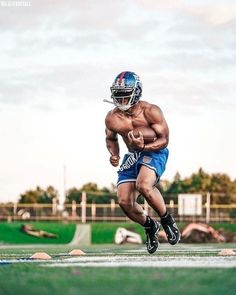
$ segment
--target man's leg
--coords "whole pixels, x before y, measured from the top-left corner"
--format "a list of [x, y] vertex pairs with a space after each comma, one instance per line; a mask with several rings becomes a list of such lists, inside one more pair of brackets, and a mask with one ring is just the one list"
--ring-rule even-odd
[[180, 238], [180, 233], [178, 228], [172, 216], [167, 212], [165, 203], [163, 198], [159, 191], [155, 186], [156, 180], [156, 175], [155, 171], [145, 166], [141, 166], [139, 174], [137, 180], [136, 185], [138, 190], [144, 197], [148, 203], [156, 212], [160, 217], [162, 226], [166, 233], [168, 240], [170, 244], [174, 245], [179, 242]]
[[142, 207], [136, 201], [138, 194], [137, 190], [136, 189], [135, 182], [128, 182], [118, 185], [117, 195], [118, 197], [118, 202], [121, 208], [128, 217], [132, 220], [142, 225], [144, 224], [146, 220], [146, 216]]
[[132, 220], [140, 224], [145, 228], [147, 239], [146, 243], [147, 245], [147, 249], [150, 254], [154, 253], [157, 250], [159, 243], [158, 244], [157, 234], [160, 228], [160, 224], [156, 221], [152, 220], [150, 217], [145, 215], [142, 206], [136, 202], [137, 197], [139, 194], [136, 189], [136, 182], [128, 182], [118, 185], [118, 201], [120, 206], [126, 215]]
[[145, 166], [141, 166], [139, 174], [136, 183], [136, 187], [138, 191], [142, 194], [148, 203], [161, 218], [166, 212], [166, 206], [163, 198], [161, 194], [157, 188], [155, 186], [157, 177], [155, 171]]

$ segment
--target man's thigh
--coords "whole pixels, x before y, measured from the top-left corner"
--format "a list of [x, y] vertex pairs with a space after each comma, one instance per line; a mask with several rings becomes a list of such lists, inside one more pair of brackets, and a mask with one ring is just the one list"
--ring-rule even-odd
[[128, 182], [122, 183], [118, 185], [117, 190], [118, 201], [121, 202], [126, 202], [131, 203], [133, 204], [136, 200], [139, 194], [137, 190], [136, 189], [136, 182], [134, 181], [132, 182]]
[[139, 171], [139, 173], [137, 179], [137, 186], [139, 186], [139, 184], [145, 184], [149, 186], [152, 186], [156, 184], [158, 180], [158, 176], [155, 171], [146, 166], [142, 165]]

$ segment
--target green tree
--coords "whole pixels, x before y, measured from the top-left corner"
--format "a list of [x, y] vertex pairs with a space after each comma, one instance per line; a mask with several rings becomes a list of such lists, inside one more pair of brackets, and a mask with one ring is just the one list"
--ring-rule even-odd
[[68, 204], [72, 203], [73, 200], [77, 202], [75, 203], [80, 203], [81, 201], [82, 192], [81, 190], [74, 187], [70, 189], [66, 192], [66, 198], [65, 203], [70, 203]]
[[202, 168], [200, 168], [197, 173], [193, 173], [190, 177], [190, 178], [185, 179], [184, 184], [185, 190], [186, 190], [191, 193], [204, 192], [210, 191], [211, 187], [211, 176], [205, 172]]
[[170, 194], [174, 194], [183, 193], [185, 192], [184, 183], [181, 179], [180, 173], [179, 172], [175, 172], [177, 173], [175, 174], [173, 182], [171, 183], [170, 184], [166, 191], [166, 193]]
[[80, 203], [81, 201], [82, 196], [82, 192], [85, 191], [87, 196], [87, 203], [101, 203], [99, 204], [106, 203], [110, 203], [111, 199], [115, 199], [116, 195], [114, 191], [113, 192], [114, 187], [112, 185], [111, 189], [104, 187], [101, 189], [99, 189], [96, 183], [92, 183], [90, 182], [85, 184], [80, 188], [75, 188], [75, 187], [68, 190], [66, 195], [66, 199], [65, 203], [71, 203], [75, 199], [76, 203]]
[[232, 181], [227, 174], [219, 173], [208, 174], [201, 168], [195, 173], [194, 173], [189, 177], [182, 179], [177, 171], [173, 181], [170, 185], [166, 192], [168, 194], [191, 193], [202, 193], [211, 192], [211, 197], [212, 203], [224, 204], [236, 201], [236, 180]]
[[231, 181], [230, 177], [226, 174], [217, 173], [213, 173], [211, 179], [211, 187], [210, 191], [212, 192], [213, 198], [213, 202], [216, 203], [221, 203], [225, 204], [233, 202], [235, 199], [236, 188], [235, 183], [234, 181]]
[[48, 186], [45, 190], [38, 186], [37, 185], [36, 189], [28, 190], [22, 194], [20, 196], [19, 203], [48, 203], [50, 204], [55, 197], [58, 203], [58, 191], [52, 186]]
[[98, 187], [96, 183], [89, 182], [89, 183], [84, 184], [81, 188], [80, 190], [82, 191], [89, 192], [97, 192], [99, 191]]

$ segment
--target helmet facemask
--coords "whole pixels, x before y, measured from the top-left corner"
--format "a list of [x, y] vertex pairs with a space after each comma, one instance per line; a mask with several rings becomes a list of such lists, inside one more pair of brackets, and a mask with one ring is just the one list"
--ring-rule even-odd
[[135, 86], [136, 87], [128, 87], [122, 86], [116, 87], [118, 86], [112, 86], [111, 89], [111, 98], [113, 99], [114, 105], [122, 111], [126, 111], [131, 107], [138, 102], [140, 97], [141, 97], [142, 90], [140, 86], [136, 85], [138, 84], [136, 81]]
[[111, 96], [116, 107], [123, 111], [127, 111], [133, 104], [133, 98], [134, 90], [133, 88], [125, 89], [112, 89], [112, 86], [111, 88], [112, 94]]

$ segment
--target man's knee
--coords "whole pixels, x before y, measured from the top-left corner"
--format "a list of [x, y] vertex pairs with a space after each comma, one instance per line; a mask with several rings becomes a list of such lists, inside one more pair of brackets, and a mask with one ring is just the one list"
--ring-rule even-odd
[[118, 192], [118, 203], [121, 208], [125, 210], [125, 209], [128, 210], [132, 208], [133, 207], [133, 203], [130, 197], [129, 199], [126, 195], [120, 194]]
[[153, 186], [151, 185], [150, 184], [148, 181], [143, 180], [139, 180], [138, 182], [137, 180], [136, 187], [140, 194], [145, 195], [143, 196], [147, 197], [149, 196], [151, 191], [153, 190]]
[[133, 205], [130, 200], [128, 200], [125, 198], [120, 197], [119, 199], [118, 197], [118, 203], [120, 207], [124, 209], [128, 209], [132, 207], [133, 207]]

